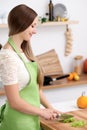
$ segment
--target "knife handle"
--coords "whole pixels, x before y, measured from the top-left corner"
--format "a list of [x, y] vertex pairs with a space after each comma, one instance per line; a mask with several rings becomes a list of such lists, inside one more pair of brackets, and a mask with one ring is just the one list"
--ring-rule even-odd
[[56, 80], [62, 79], [70, 76], [68, 75], [70, 74], [67, 74], [56, 78]]

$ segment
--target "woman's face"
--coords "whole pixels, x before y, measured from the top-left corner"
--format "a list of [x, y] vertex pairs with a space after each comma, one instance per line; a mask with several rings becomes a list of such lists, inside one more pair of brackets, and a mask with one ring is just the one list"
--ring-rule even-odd
[[33, 34], [36, 34], [36, 27], [38, 19], [37, 17], [36, 17], [33, 22], [26, 30], [21, 33], [20, 34], [23, 40], [28, 41], [29, 41]]

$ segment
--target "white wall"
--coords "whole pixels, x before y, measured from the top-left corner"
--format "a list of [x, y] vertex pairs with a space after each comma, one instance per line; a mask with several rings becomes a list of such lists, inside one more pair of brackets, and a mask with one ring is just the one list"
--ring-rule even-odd
[[82, 92], [85, 92], [85, 95], [87, 95], [87, 85], [85, 84], [83, 85], [78, 85], [74, 86], [76, 85], [72, 86], [65, 87], [61, 88], [63, 87], [53, 89], [43, 90], [45, 94], [45, 95], [49, 102], [54, 103], [55, 102], [59, 102], [72, 101], [73, 99], [73, 101], [77, 99], [77, 98], [81, 96]]
[[[72, 65], [74, 55], [83, 55], [84, 59], [87, 57], [87, 20], [87, 16], [86, 14], [87, 10], [86, 6], [87, 4], [87, 0], [53, 0], [53, 2], [54, 4], [59, 3], [63, 3], [67, 7], [68, 13], [70, 20], [78, 20], [79, 22], [79, 24], [72, 25], [68, 26], [72, 29], [73, 37], [73, 47], [72, 52], [69, 56], [65, 57], [64, 54], [65, 44], [65, 40], [64, 33], [66, 28], [65, 26], [43, 27], [38, 27], [37, 30], [37, 35], [34, 35], [31, 40], [33, 49], [36, 55], [44, 52], [49, 50], [53, 48], [55, 49], [59, 57], [64, 73], [67, 73], [71, 71], [73, 67]], [[13, 6], [14, 8], [14, 6], [22, 3], [26, 4], [36, 10], [39, 16], [44, 16], [45, 14], [48, 10], [48, 4], [49, 0], [12, 0], [0, 0], [0, 14], [4, 13], [8, 14], [8, 13]], [[4, 44], [7, 40], [8, 34], [8, 29], [0, 29], [0, 43]]]

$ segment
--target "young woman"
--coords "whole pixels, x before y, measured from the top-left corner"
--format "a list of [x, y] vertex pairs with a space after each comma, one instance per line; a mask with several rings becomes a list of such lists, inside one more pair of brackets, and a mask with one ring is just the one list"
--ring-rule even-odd
[[[44, 96], [43, 91], [42, 93], [41, 87], [43, 83], [43, 77], [42, 72], [32, 51], [30, 44], [30, 40], [32, 36], [32, 35], [36, 33], [37, 15], [37, 13], [32, 9], [27, 6], [22, 4], [15, 7], [11, 10], [8, 16], [9, 37], [7, 42], [3, 47], [0, 52], [0, 72], [2, 81], [4, 85], [5, 93], [7, 97], [7, 99], [6, 104], [1, 107], [0, 118], [0, 130], [40, 130], [40, 121], [39, 117], [42, 117], [46, 119], [51, 120], [55, 119], [57, 114], [61, 112], [54, 109], [53, 108], [48, 102]], [[44, 109], [40, 108], [40, 103], [45, 107]]]

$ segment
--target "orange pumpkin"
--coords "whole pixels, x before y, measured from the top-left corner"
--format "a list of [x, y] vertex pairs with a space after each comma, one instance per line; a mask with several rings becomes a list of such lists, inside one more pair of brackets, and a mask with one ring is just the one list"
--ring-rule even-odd
[[87, 96], [83, 95], [85, 94], [83, 92], [82, 94], [77, 100], [77, 105], [79, 108], [83, 108], [81, 109], [87, 108]]

